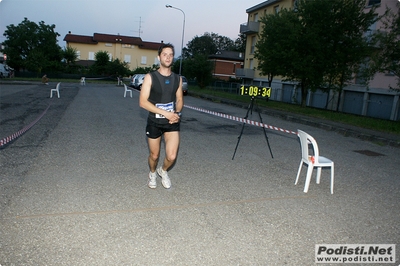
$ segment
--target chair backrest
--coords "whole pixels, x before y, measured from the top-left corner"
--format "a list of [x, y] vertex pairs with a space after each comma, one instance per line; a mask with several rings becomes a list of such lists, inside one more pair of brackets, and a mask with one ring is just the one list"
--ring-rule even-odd
[[[312, 136], [305, 132], [301, 130], [298, 130], [298, 136], [300, 139], [301, 148], [302, 152], [302, 159], [306, 161], [310, 160], [309, 159], [309, 156], [314, 156], [315, 163], [319, 162], [318, 161], [319, 154], [319, 150], [318, 145], [316, 141]], [[313, 154], [310, 154], [309, 149], [309, 143], [311, 143], [313, 151]]]
[[59, 82], [56, 86], [56, 90], [59, 90], [60, 84], [62, 82]]

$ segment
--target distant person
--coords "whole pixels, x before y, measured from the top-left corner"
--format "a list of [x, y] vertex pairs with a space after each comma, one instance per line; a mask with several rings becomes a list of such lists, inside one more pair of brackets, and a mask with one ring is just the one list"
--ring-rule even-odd
[[42, 83], [48, 85], [48, 82], [49, 80], [46, 74], [44, 75], [43, 75], [42, 79]]
[[[149, 111], [147, 122], [146, 131], [149, 149], [149, 153], [148, 162], [150, 170], [148, 178], [148, 186], [151, 188], [156, 188], [157, 184], [156, 180], [157, 176], [161, 177], [162, 185], [166, 188], [171, 188], [171, 181], [167, 172], [175, 163], [178, 151], [180, 139], [179, 130], [180, 132], [180, 117], [183, 106], [183, 99], [182, 80], [179, 75], [173, 73], [171, 69], [174, 59], [174, 46], [171, 44], [163, 44], [158, 51], [158, 58], [160, 65], [158, 70], [146, 74], [141, 89], [139, 100], [139, 106]], [[164, 137], [165, 149], [165, 158], [162, 165], [158, 169], [157, 166], [159, 159], [162, 135]]]

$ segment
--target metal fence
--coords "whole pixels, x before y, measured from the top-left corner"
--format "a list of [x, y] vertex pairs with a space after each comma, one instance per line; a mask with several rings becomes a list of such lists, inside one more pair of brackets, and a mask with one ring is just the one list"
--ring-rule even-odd
[[[399, 99], [400, 93], [383, 89], [377, 89], [355, 86], [349, 86], [344, 88], [340, 96], [337, 92], [333, 91], [326, 92], [321, 90], [313, 92], [309, 90], [306, 102], [307, 106], [316, 108], [332, 110], [337, 110], [341, 112], [389, 120], [400, 121], [400, 103]], [[301, 104], [301, 90], [295, 83], [272, 82], [271, 87], [271, 96], [268, 100], [279, 101], [294, 104]], [[241, 84], [237, 83], [221, 82], [214, 82], [210, 87], [215, 90], [236, 94], [238, 94]], [[267, 88], [268, 82], [255, 82], [258, 84], [250, 84]]]

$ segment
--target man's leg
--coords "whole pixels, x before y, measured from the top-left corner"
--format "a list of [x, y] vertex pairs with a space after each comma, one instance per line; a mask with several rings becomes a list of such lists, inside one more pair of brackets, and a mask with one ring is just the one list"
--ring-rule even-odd
[[177, 157], [177, 155], [179, 147], [180, 138], [179, 131], [174, 131], [170, 132], [165, 132], [164, 135], [165, 145], [166, 155], [163, 164], [162, 168], [165, 172], [166, 171], [173, 165]]
[[156, 179], [157, 179], [156, 169], [160, 152], [161, 137], [160, 137], [156, 139], [148, 138], [149, 152], [148, 162], [150, 170], [150, 172], [148, 178], [148, 187], [154, 189], [157, 187], [157, 183]]
[[179, 145], [179, 134], [178, 130], [173, 132], [165, 132], [164, 135], [165, 146], [166, 154], [162, 167], [159, 167], [157, 170], [158, 175], [162, 178], [162, 182], [163, 186], [167, 189], [171, 187], [171, 181], [168, 175], [167, 171], [174, 163], [176, 159]]
[[148, 138], [149, 152], [148, 162], [149, 166], [151, 172], [155, 172], [158, 162], [160, 154], [161, 137], [155, 138], [157, 139]]

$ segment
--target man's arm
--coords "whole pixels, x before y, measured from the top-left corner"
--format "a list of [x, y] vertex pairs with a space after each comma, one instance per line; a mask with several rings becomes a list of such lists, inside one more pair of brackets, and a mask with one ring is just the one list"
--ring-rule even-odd
[[182, 78], [180, 76], [180, 84], [178, 89], [176, 93], [176, 110], [174, 111], [178, 112], [181, 112], [183, 108], [184, 103], [183, 98], [182, 82]]

